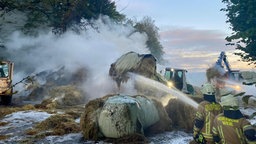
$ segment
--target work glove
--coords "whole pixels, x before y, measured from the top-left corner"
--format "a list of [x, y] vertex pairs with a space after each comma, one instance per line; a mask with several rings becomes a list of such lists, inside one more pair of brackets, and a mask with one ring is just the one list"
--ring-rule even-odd
[[206, 144], [206, 142], [207, 142], [202, 133], [196, 133], [196, 135], [195, 133], [193, 137], [195, 141], [199, 144]]

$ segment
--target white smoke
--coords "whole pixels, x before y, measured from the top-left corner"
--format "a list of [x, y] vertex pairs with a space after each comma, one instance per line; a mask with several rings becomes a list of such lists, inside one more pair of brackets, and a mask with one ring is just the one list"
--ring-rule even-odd
[[61, 66], [65, 66], [65, 69], [72, 72], [81, 67], [85, 67], [89, 70], [91, 75], [89, 75], [90, 79], [85, 83], [84, 88], [92, 97], [100, 97], [107, 93], [113, 91], [111, 90], [113, 83], [108, 77], [108, 73], [111, 63], [115, 62], [120, 56], [130, 51], [133, 51], [141, 54], [144, 53], [149, 53], [145, 45], [147, 38], [146, 36], [140, 33], [133, 33], [134, 29], [130, 26], [119, 25], [104, 17], [103, 18], [95, 21], [96, 29], [91, 28], [78, 34], [71, 31], [67, 32], [60, 37], [56, 36], [50, 32], [41, 34], [35, 37], [27, 36], [24, 35], [19, 32], [14, 32], [9, 38], [5, 45], [12, 55], [10, 59], [23, 68], [18, 71], [19, 75], [14, 75], [14, 83], [20, 80], [24, 77], [32, 73], [37, 73], [46, 70], [56, 69]]

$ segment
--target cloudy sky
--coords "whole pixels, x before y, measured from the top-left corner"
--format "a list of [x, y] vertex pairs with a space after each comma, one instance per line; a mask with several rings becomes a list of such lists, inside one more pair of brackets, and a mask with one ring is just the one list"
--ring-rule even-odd
[[247, 63], [238, 62], [239, 58], [232, 54], [235, 50], [231, 47], [226, 45], [225, 37], [230, 35], [232, 31], [229, 24], [225, 22], [227, 18], [224, 12], [219, 10], [226, 7], [220, 0], [115, 0], [117, 6], [117, 10], [124, 14], [128, 17], [140, 21], [143, 17], [147, 16], [151, 17], [155, 21], [155, 25], [159, 28], [160, 40], [166, 54], [165, 57], [168, 61], [171, 67], [185, 68], [191, 71], [203, 71], [214, 63], [218, 58], [221, 51], [225, 51], [228, 57], [232, 69], [251, 69], [251, 67], [246, 67]]

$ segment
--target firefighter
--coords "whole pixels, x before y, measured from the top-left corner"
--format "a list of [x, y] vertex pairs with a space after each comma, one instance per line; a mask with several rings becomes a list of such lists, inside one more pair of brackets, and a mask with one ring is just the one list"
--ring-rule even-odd
[[215, 89], [213, 85], [209, 83], [206, 83], [202, 86], [201, 91], [203, 94], [203, 98], [204, 100], [199, 104], [198, 109], [196, 113], [193, 130], [193, 134], [194, 142], [191, 143], [195, 143], [206, 144], [210, 144], [214, 143], [213, 138], [211, 133], [212, 131], [212, 124], [215, 117], [216, 116], [222, 112], [222, 108], [220, 104], [216, 102], [215, 93]]
[[245, 143], [252, 144], [256, 144], [255, 132], [255, 128], [251, 125], [249, 121], [248, 122], [239, 109], [238, 98], [231, 94], [228, 94], [228, 95], [221, 97], [221, 102], [220, 102], [223, 108], [223, 113], [222, 113], [215, 117], [215, 118], [212, 131], [214, 140], [216, 143], [225, 144], [247, 144]]

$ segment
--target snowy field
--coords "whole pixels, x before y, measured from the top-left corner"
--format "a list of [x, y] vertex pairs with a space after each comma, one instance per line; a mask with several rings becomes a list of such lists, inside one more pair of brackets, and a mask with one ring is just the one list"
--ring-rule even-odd
[[[8, 122], [8, 124], [4, 126], [0, 127], [0, 135], [9, 135], [10, 137], [9, 139], [4, 141], [0, 141], [0, 144], [11, 144], [20, 142], [21, 140], [29, 138], [31, 136], [25, 135], [25, 131], [30, 128], [31, 128], [37, 123], [46, 119], [52, 115], [45, 112], [35, 111], [19, 111], [21, 112], [16, 112], [8, 115], [4, 117], [1, 121], [2, 122]], [[148, 138], [151, 144], [164, 144], [162, 143], [169, 144], [184, 144], [189, 142], [192, 138], [192, 134], [190, 134], [180, 131], [174, 131], [172, 132], [167, 132], [159, 134], [149, 137]], [[69, 144], [73, 143], [82, 144], [86, 144], [95, 143], [91, 141], [84, 141], [82, 138], [82, 134], [80, 133], [72, 133], [62, 136], [49, 136], [45, 138], [38, 141], [35, 141], [36, 144], [43, 144], [41, 143], [48, 144]], [[103, 144], [103, 142], [96, 142], [100, 144], [102, 143]]]
[[[21, 112], [16, 112], [5, 116], [4, 118], [0, 120], [0, 122], [8, 122], [8, 124], [0, 127], [0, 135], [9, 135], [10, 137], [9, 139], [2, 141], [0, 141], [0, 144], [9, 144], [18, 143], [23, 140], [25, 139], [29, 139], [30, 136], [26, 135], [25, 132], [27, 129], [31, 128], [37, 123], [42, 121], [46, 119], [52, 115], [45, 112], [35, 111], [19, 111]], [[152, 136], [148, 137], [150, 144], [188, 144], [192, 139], [192, 134], [190, 133], [186, 133], [182, 131], [174, 131], [170, 132], [166, 132], [162, 133]], [[73, 133], [62, 136], [49, 136], [43, 139], [33, 142], [36, 144], [72, 144], [70, 143], [77, 144], [89, 144], [94, 143], [96, 142], [89, 141], [84, 141], [81, 133]], [[255, 107], [254, 109], [241, 109], [241, 111], [245, 114], [250, 114], [256, 111]], [[250, 120], [251, 123], [255, 125], [256, 123], [256, 116]], [[97, 142], [99, 144], [103, 144], [103, 142]], [[79, 124], [79, 119], [77, 121]]]

